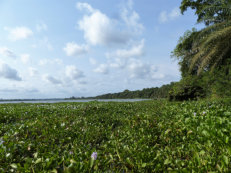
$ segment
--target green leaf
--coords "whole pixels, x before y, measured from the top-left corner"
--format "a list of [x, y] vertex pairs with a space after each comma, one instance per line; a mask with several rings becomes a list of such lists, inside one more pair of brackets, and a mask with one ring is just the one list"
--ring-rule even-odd
[[202, 157], [205, 153], [205, 151], [203, 149], [201, 152], [200, 150], [200, 155], [202, 155]]
[[10, 165], [12, 168], [17, 169], [17, 164], [14, 163]]
[[219, 164], [217, 164], [216, 167], [218, 170], [218, 171], [222, 172], [222, 170]]
[[191, 130], [190, 129], [187, 133], [187, 135], [189, 135], [194, 132]]
[[170, 163], [172, 162], [167, 158], [164, 162], [165, 166], [166, 165]]
[[38, 152], [37, 152], [33, 154], [35, 159], [36, 158], [38, 157]]
[[59, 172], [55, 169], [54, 169], [50, 172], [53, 173], [57, 173]]
[[227, 156], [223, 155], [223, 159], [225, 164], [228, 165], [229, 163], [229, 158]]
[[94, 159], [91, 159], [90, 162], [90, 168], [92, 168], [94, 164]]
[[73, 159], [72, 160], [71, 158], [70, 163], [78, 163]]
[[35, 164], [39, 164], [38, 163], [42, 162], [42, 160], [43, 159], [39, 158], [35, 161]]
[[203, 129], [202, 134], [207, 137], [209, 136], [209, 132], [205, 130], [204, 131]]
[[147, 166], [147, 163], [143, 163], [142, 166], [143, 168]]
[[229, 111], [225, 112], [224, 113], [225, 116], [230, 116], [231, 114], [231, 112], [227, 112]]
[[172, 129], [168, 129], [165, 131], [165, 135], [167, 135], [171, 130]]

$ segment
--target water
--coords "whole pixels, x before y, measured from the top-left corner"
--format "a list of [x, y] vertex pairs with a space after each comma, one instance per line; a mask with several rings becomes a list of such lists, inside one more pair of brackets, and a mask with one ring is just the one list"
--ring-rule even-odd
[[50, 99], [48, 100], [27, 100], [11, 101], [0, 101], [0, 104], [11, 103], [53, 103], [70, 102], [89, 102], [93, 101], [106, 102], [135, 102], [149, 100], [151, 99], [79, 99], [79, 100], [77, 99], [73, 100], [57, 99]]

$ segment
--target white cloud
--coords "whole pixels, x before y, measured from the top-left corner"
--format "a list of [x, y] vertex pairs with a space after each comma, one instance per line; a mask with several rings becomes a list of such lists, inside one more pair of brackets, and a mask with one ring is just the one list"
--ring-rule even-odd
[[9, 33], [8, 37], [11, 41], [15, 41], [25, 39], [33, 35], [33, 33], [31, 29], [27, 27], [23, 26], [21, 26], [19, 27], [11, 28], [5, 27], [5, 31], [6, 29]]
[[92, 58], [89, 58], [89, 61], [91, 65], [96, 65], [97, 63], [96, 59]]
[[95, 8], [94, 10], [88, 3], [82, 3], [78, 2], [76, 5], [76, 7], [77, 9], [82, 10], [86, 9], [91, 13], [95, 12]]
[[166, 23], [164, 22], [168, 21], [168, 15], [166, 11], [162, 11], [159, 16], [159, 21], [162, 23]]
[[48, 64], [50, 61], [47, 59], [42, 59], [40, 60], [39, 61], [39, 65], [43, 66]]
[[43, 22], [39, 22], [41, 23], [36, 24], [36, 30], [39, 32], [43, 31], [47, 31], [47, 27], [48, 28], [46, 24]]
[[137, 60], [132, 59], [128, 65], [127, 66], [128, 71], [130, 75], [130, 78], [137, 78], [142, 79], [149, 78], [153, 76], [157, 70], [157, 68], [153, 65], [146, 63], [141, 62], [143, 61]]
[[128, 69], [128, 64], [132, 63], [134, 64], [135, 59], [138, 58], [142, 57], [145, 53], [144, 52], [144, 39], [139, 42], [134, 44], [133, 42], [133, 44], [130, 48], [126, 49], [119, 49], [114, 52], [110, 53], [106, 53], [106, 57], [108, 58], [108, 66], [113, 67], [111, 68]]
[[122, 58], [133, 58], [140, 57], [144, 55], [144, 40], [143, 40], [138, 44], [133, 46], [132, 48], [128, 49], [120, 49], [115, 52], [111, 54], [107, 54], [107, 56], [111, 57]]
[[21, 61], [25, 64], [27, 64], [30, 60], [30, 55], [28, 54], [22, 54], [20, 57]]
[[78, 21], [78, 28], [84, 32], [84, 37], [87, 41], [88, 42], [93, 45], [105, 45], [124, 44], [128, 42], [131, 38], [137, 34], [143, 33], [142, 32], [144, 28], [144, 26], [139, 22], [140, 18], [139, 14], [135, 11], [133, 9], [133, 1], [129, 0], [126, 4], [122, 9], [120, 15], [122, 20], [119, 20], [113, 19], [109, 17], [98, 9], [94, 9], [90, 4], [86, 3], [82, 3], [78, 2], [76, 5], [77, 9], [86, 11], [86, 13], [80, 21]]
[[38, 93], [40, 91], [38, 89], [34, 88], [28, 88], [30, 89], [25, 89], [23, 90], [27, 93]]
[[133, 8], [133, 3], [134, 5], [133, 0], [128, 0], [127, 3], [128, 8], [131, 9]]
[[70, 66], [66, 66], [66, 70], [65, 73], [67, 77], [73, 80], [77, 80], [84, 77], [84, 73], [78, 69], [77, 68], [77, 67], [73, 65], [68, 65]]
[[11, 51], [11, 50], [6, 47], [0, 47], [0, 54], [4, 56], [13, 58], [17, 56]]
[[136, 33], [141, 33], [144, 29], [144, 25], [139, 22], [140, 18], [139, 14], [135, 11], [133, 9], [133, 2], [134, 1], [130, 0], [127, 3], [127, 7], [124, 7], [122, 10], [121, 17], [129, 28]]
[[16, 70], [12, 68], [8, 65], [4, 63], [1, 63], [0, 66], [0, 77], [2, 77], [8, 79], [17, 81], [21, 81], [22, 80], [20, 76], [18, 74], [17, 70]]
[[163, 79], [167, 76], [162, 73], [155, 73], [153, 74], [152, 74], [151, 78], [154, 79]]
[[129, 36], [128, 32], [124, 32], [119, 29], [116, 29], [116, 22], [111, 19], [106, 15], [100, 11], [96, 9], [93, 9], [89, 4], [85, 3], [77, 3], [77, 8], [81, 10], [86, 9], [89, 14], [84, 16], [78, 23], [79, 29], [84, 31], [84, 37], [87, 41], [93, 45], [101, 44], [102, 45], [121, 44], [125, 43], [129, 40]]
[[32, 44], [31, 47], [36, 48], [40, 47], [44, 47], [51, 51], [53, 50], [53, 47], [48, 38], [46, 36], [41, 39], [36, 41], [36, 43]]
[[82, 54], [84, 54], [88, 52], [88, 46], [86, 45], [79, 45], [73, 42], [68, 42], [70, 43], [67, 43], [65, 47], [63, 49], [66, 53], [67, 56], [78, 56]]
[[19, 90], [15, 89], [3, 88], [5, 89], [0, 89], [1, 94], [2, 93], [6, 93], [19, 92]]
[[127, 63], [127, 59], [116, 58], [112, 60], [114, 60], [114, 61], [110, 63], [110, 67], [115, 68], [124, 68], [125, 67]]
[[43, 59], [39, 60], [39, 65], [44, 66], [49, 64], [53, 65], [56, 64], [60, 65], [64, 62], [60, 59], [56, 58], [57, 59]]
[[40, 42], [40, 44], [44, 46], [49, 50], [51, 50], [49, 51], [53, 50], [53, 46], [52, 45], [49, 41], [47, 37], [44, 37]]
[[132, 62], [132, 63], [128, 65], [128, 68], [130, 75], [131, 78], [145, 78], [148, 73], [149, 75], [150, 69], [147, 64], [141, 63], [143, 62], [134, 62], [136, 61]]
[[48, 82], [56, 85], [61, 84], [62, 84], [61, 80], [58, 79], [54, 77], [47, 74], [43, 76], [43, 79]]
[[174, 19], [180, 16], [181, 15], [180, 10], [179, 8], [174, 8], [170, 13], [169, 15], [171, 19]]
[[176, 8], [172, 9], [169, 13], [166, 11], [162, 11], [159, 16], [159, 22], [164, 23], [170, 20], [174, 20], [175, 19], [181, 15], [179, 8]]
[[29, 69], [29, 75], [32, 77], [36, 76], [38, 74], [38, 70], [32, 67], [29, 67], [28, 71]]
[[104, 74], [108, 74], [109, 72], [108, 66], [105, 64], [100, 64], [95, 70], [94, 68], [94, 72]]

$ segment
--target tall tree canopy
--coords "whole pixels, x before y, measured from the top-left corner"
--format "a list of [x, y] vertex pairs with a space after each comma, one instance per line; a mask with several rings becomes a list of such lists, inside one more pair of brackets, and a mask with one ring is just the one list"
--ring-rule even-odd
[[189, 74], [199, 74], [204, 71], [209, 71], [218, 68], [222, 67], [222, 65], [231, 63], [231, 4], [231, 0], [183, 0], [180, 7], [182, 14], [189, 8], [195, 9], [198, 17], [198, 22], [203, 22], [208, 26], [198, 32], [194, 29], [191, 31], [187, 31], [183, 37], [181, 37], [178, 44], [173, 52], [173, 56], [177, 57], [179, 64], [181, 68], [182, 76]]
[[180, 8], [181, 10], [182, 15], [188, 8], [195, 9], [195, 13], [198, 17], [197, 21], [199, 22], [203, 22], [207, 25], [213, 24], [220, 23], [224, 21], [230, 20], [231, 14], [230, 7], [231, 9], [231, 1], [229, 0], [182, 0]]

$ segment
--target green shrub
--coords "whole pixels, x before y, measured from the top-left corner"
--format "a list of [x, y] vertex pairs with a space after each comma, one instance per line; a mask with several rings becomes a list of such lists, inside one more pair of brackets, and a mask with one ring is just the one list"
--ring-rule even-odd
[[176, 101], [190, 100], [194, 100], [200, 98], [202, 98], [206, 96], [206, 93], [203, 87], [203, 85], [199, 78], [196, 76], [188, 76], [184, 78], [179, 82], [177, 82], [173, 87], [171, 91], [170, 89], [169, 96], [169, 100], [171, 101], [175, 100]]

